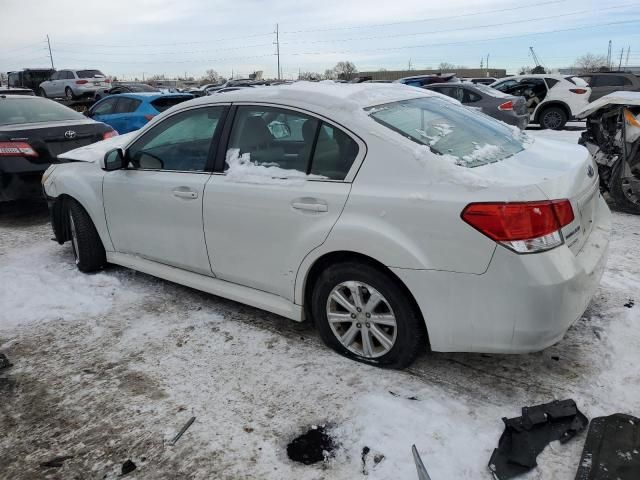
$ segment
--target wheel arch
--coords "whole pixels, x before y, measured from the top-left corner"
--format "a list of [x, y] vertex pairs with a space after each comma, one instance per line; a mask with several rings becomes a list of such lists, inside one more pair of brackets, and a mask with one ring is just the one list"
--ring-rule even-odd
[[411, 303], [414, 310], [421, 320], [428, 343], [428, 328], [423, 314], [414, 296], [402, 280], [391, 270], [379, 261], [367, 255], [352, 251], [342, 250], [325, 253], [316, 259], [306, 271], [302, 281], [302, 299], [305, 318], [309, 318], [313, 322], [313, 318], [310, 312], [311, 306], [311, 295], [316, 282], [323, 271], [330, 266], [341, 263], [354, 262], [363, 263], [373, 267], [394, 279], [406, 295]]
[[560, 100], [553, 100], [551, 101], [542, 103], [537, 109], [535, 113], [534, 119], [534, 123], [538, 123], [541, 116], [544, 111], [551, 107], [559, 107], [564, 111], [567, 116], [567, 120], [570, 121], [573, 117], [571, 110], [568, 104]]

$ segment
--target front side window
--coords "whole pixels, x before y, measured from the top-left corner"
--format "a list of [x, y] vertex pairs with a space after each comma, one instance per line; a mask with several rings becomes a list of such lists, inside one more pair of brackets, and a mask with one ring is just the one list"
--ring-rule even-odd
[[499, 161], [523, 150], [524, 146], [521, 140], [515, 137], [511, 129], [488, 117], [476, 113], [469, 109], [435, 97], [430, 97], [400, 101], [368, 108], [372, 119], [390, 129], [419, 144], [427, 146], [436, 155], [451, 155], [459, 166], [473, 167]]
[[135, 111], [141, 103], [141, 101], [137, 99], [124, 97], [119, 98], [116, 106], [113, 113], [120, 114], [131, 113]]
[[162, 121], [129, 148], [127, 152], [129, 159], [135, 168], [146, 169], [180, 171], [205, 171], [210, 152], [215, 148], [213, 140], [225, 107], [218, 106], [191, 110], [174, 115]]

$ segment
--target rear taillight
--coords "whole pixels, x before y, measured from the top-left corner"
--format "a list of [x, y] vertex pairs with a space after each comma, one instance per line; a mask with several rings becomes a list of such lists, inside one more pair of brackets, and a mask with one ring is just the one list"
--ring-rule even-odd
[[111, 83], [111, 80], [110, 79], [109, 79], [102, 80], [106, 83]]
[[152, 115], [146, 114], [148, 115], [144, 115], [144, 117], [147, 121], [151, 121], [155, 116], [156, 115]]
[[34, 157], [38, 157], [38, 153], [26, 142], [0, 142], [0, 156], [17, 156]]
[[560, 230], [574, 221], [574, 212], [569, 200], [562, 200], [502, 203], [474, 203], [467, 206], [460, 215], [464, 221], [483, 234], [495, 241], [518, 253], [533, 253], [551, 249], [563, 244], [563, 239]]
[[498, 106], [498, 109], [502, 111], [508, 111], [513, 110], [513, 102], [511, 101], [507, 101]]
[[103, 134], [103, 140], [105, 140], [113, 137], [118, 136], [118, 132], [115, 130], [111, 130], [106, 132]]
[[88, 83], [88, 80], [87, 80], [81, 79], [83, 80], [76, 80], [75, 83], [79, 85], [86, 84]]
[[571, 92], [578, 94], [584, 94], [588, 92], [588, 90], [581, 88], [578, 88], [574, 89], [570, 89]]

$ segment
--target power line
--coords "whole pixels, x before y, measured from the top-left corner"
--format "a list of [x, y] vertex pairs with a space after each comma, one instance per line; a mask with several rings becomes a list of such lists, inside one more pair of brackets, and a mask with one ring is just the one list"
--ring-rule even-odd
[[[269, 33], [246, 35], [235, 37], [228, 37], [215, 39], [206, 41], [190, 42], [178, 42], [159, 44], [160, 43], [148, 44], [143, 44], [132, 46], [133, 45], [111, 44], [94, 44], [82, 43], [82, 46], [92, 46], [114, 48], [125, 48], [129, 49], [133, 47], [147, 47], [166, 46], [185, 45], [208, 44], [215, 42], [227, 41], [232, 40], [251, 38], [267, 36], [272, 36], [274, 32], [269, 32]], [[56, 42], [59, 44], [78, 46], [78, 42]]]
[[321, 32], [341, 30], [361, 29], [408, 24], [443, 20], [450, 19], [457, 19], [467, 17], [497, 13], [535, 7], [550, 4], [564, 3], [568, 0], [552, 0], [543, 2], [512, 7], [492, 10], [486, 10], [479, 12], [450, 16], [436, 17], [425, 19], [403, 21], [356, 26], [342, 27], [337, 27], [288, 31], [280, 32], [283, 34], [291, 34], [315, 32]]
[[[421, 35], [429, 35], [441, 33], [447, 33], [459, 31], [466, 31], [476, 29], [487, 28], [524, 23], [528, 23], [538, 21], [570, 16], [581, 15], [587, 13], [591, 13], [591, 10], [583, 10], [581, 11], [534, 18], [490, 24], [481, 25], [439, 30], [435, 30], [427, 32], [420, 32], [382, 35], [365, 37], [354, 37], [338, 39], [319, 40], [309, 41], [282, 42], [286, 44], [312, 44], [342, 42], [364, 40], [369, 40], [387, 38], [396, 38]], [[600, 9], [602, 11], [640, 5], [637, 3], [616, 6]]]
[[[271, 43], [266, 43], [262, 44], [231, 47], [211, 50], [211, 49], [202, 50], [184, 51], [160, 52], [94, 52], [96, 51], [86, 52], [87, 55], [96, 55], [119, 56], [126, 55], [130, 56], [135, 55], [139, 56], [168, 55], [177, 55], [201, 53], [207, 53], [225, 51], [236, 50], [248, 48], [255, 48], [274, 45]], [[56, 52], [83, 54], [85, 51], [62, 49], [56, 49]]]

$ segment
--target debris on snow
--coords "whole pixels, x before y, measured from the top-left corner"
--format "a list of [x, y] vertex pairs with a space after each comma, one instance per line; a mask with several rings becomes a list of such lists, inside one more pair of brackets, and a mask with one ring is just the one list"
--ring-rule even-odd
[[68, 455], [64, 456], [55, 457], [50, 460], [40, 463], [40, 467], [45, 468], [58, 468], [62, 467], [64, 462], [69, 459], [73, 458], [73, 456]]
[[326, 433], [324, 424], [319, 426], [313, 426], [305, 433], [297, 437], [287, 445], [287, 454], [290, 459], [294, 461], [309, 465], [327, 460], [332, 454], [336, 447], [333, 439]]
[[417, 397], [413, 396], [406, 397], [399, 394], [390, 390], [389, 391], [389, 392], [392, 396], [397, 397], [404, 398], [408, 400], [416, 401], [420, 400]]
[[6, 356], [5, 354], [1, 354], [0, 352], [0, 370], [2, 370], [13, 366], [13, 365]]
[[375, 469], [381, 461], [385, 458], [384, 454], [380, 453], [373, 453], [369, 447], [365, 446], [362, 450], [361, 456], [362, 462], [362, 475], [369, 475], [369, 471]]
[[537, 466], [536, 458], [550, 442], [558, 440], [562, 443], [566, 443], [581, 431], [588, 425], [588, 419], [578, 410], [574, 401], [570, 399], [561, 401], [554, 401], [549, 403], [522, 409], [522, 416], [510, 419], [503, 418], [505, 429], [499, 440], [498, 448], [494, 450], [489, 463], [489, 469], [493, 472], [495, 479], [506, 480], [527, 472]]
[[137, 467], [135, 463], [132, 460], [128, 459], [123, 464], [121, 470], [121, 476], [125, 476], [134, 471]]
[[635, 304], [633, 299], [629, 299], [629, 301], [623, 305], [627, 308], [633, 308]]
[[195, 417], [191, 417], [176, 435], [172, 440], [170, 443], [173, 447], [176, 443], [193, 423], [194, 422], [196, 417], [194, 416]]
[[619, 413], [608, 416], [594, 418], [591, 422], [585, 442], [579, 467], [576, 476], [576, 480], [604, 480], [608, 479], [629, 480], [637, 480], [640, 476], [640, 419], [629, 415]]

